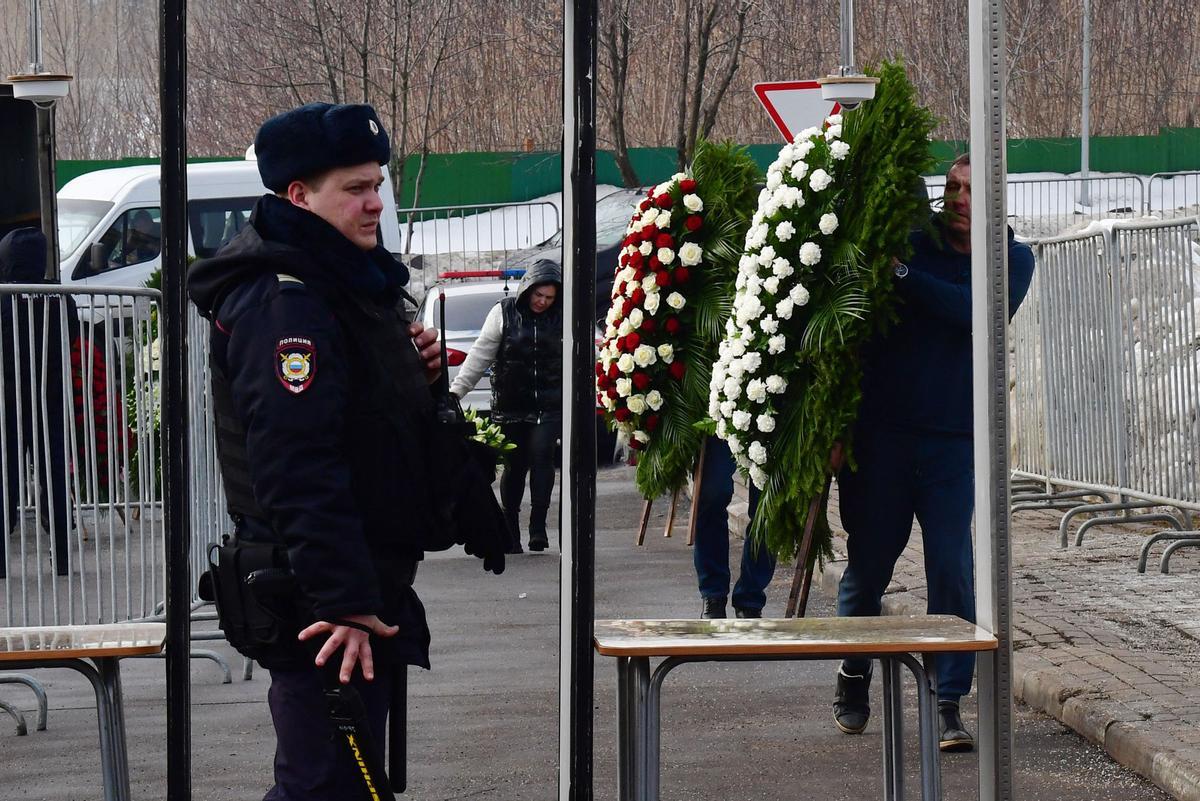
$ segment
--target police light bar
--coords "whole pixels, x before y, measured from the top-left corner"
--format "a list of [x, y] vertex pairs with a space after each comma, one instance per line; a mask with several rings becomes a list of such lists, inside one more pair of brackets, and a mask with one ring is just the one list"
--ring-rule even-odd
[[443, 272], [438, 275], [439, 280], [474, 278], [501, 278], [510, 279], [523, 277], [526, 271], [524, 268], [508, 268], [506, 269], [456, 271]]

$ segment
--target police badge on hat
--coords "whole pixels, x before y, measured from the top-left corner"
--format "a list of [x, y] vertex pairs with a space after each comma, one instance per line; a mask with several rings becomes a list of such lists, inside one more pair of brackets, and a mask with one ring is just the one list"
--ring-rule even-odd
[[276, 352], [277, 376], [285, 388], [293, 394], [300, 394], [311, 385], [316, 369], [314, 345], [310, 339], [299, 337], [287, 337], [279, 341]]

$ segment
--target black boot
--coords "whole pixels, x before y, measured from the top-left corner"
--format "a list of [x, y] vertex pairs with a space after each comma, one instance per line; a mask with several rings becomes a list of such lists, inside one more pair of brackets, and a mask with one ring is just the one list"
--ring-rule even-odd
[[739, 607], [735, 606], [735, 617], [741, 619], [758, 619], [762, 618], [762, 610], [760, 609]]
[[726, 610], [726, 596], [719, 596], [717, 597], [706, 597], [702, 598], [702, 602], [701, 619], [723, 619], [727, 617]]
[[548, 511], [547, 507], [531, 507], [529, 526], [529, 551], [542, 551], [549, 547], [548, 538], [546, 530], [546, 519]]
[[865, 729], [870, 718], [869, 691], [871, 676], [870, 668], [862, 675], [853, 675], [846, 673], [843, 666], [839, 666], [835, 699], [833, 706], [835, 723], [842, 732], [848, 734], [861, 734]]
[[509, 546], [505, 553], [510, 554], [521, 554], [524, 552], [521, 544], [521, 539], [519, 525], [519, 508], [512, 510], [505, 508], [504, 514], [509, 536]]
[[974, 748], [974, 737], [966, 730], [961, 718], [959, 703], [954, 701], [938, 701], [938, 707], [940, 730], [939, 747], [942, 752], [971, 752]]

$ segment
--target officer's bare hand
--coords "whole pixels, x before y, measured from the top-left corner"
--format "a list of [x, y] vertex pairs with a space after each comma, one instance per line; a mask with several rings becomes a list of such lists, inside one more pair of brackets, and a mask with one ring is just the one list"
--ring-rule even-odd
[[356, 663], [360, 665], [365, 679], [371, 681], [374, 677], [373, 657], [369, 642], [371, 634], [385, 638], [395, 636], [398, 632], [398, 627], [385, 624], [376, 615], [346, 615], [343, 619], [360, 625], [370, 630], [369, 632], [358, 628], [320, 620], [307, 627], [298, 634], [300, 640], [306, 640], [328, 632], [329, 636], [315, 659], [315, 664], [319, 667], [324, 666], [329, 659], [334, 656], [339, 648], [344, 648], [339, 676], [341, 683], [349, 683]]
[[838, 473], [844, 465], [845, 461], [845, 456], [843, 444], [840, 440], [834, 442], [829, 459], [829, 467], [832, 473]]
[[428, 382], [432, 383], [440, 376], [441, 364], [441, 349], [438, 344], [439, 334], [437, 328], [425, 328], [421, 323], [411, 323], [408, 330], [421, 356], [425, 361]]

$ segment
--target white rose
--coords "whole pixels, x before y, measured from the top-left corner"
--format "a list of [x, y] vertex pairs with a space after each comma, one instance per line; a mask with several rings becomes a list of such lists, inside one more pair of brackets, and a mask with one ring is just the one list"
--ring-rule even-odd
[[748, 411], [738, 410], [731, 415], [732, 424], [735, 429], [744, 431], [749, 429], [752, 420], [752, 416]]
[[760, 327], [763, 332], [769, 335], [776, 333], [778, 329], [778, 321], [772, 315], [766, 315], [760, 322]]
[[683, 197], [683, 204], [686, 209], [693, 213], [697, 213], [703, 210], [703, 202], [699, 196], [693, 193], [694, 194], [688, 194]]
[[719, 410], [722, 416], [728, 418], [732, 416], [736, 409], [736, 403], [730, 399], [719, 403]]
[[669, 248], [659, 248], [656, 255], [660, 263], [664, 265], [668, 265], [675, 260], [675, 252]]
[[766, 380], [766, 389], [773, 394], [779, 394], [785, 391], [787, 387], [787, 381], [779, 375], [771, 375]]
[[789, 298], [798, 306], [805, 306], [811, 297], [808, 291], [802, 284], [796, 284], [789, 293]]
[[653, 315], [659, 307], [660, 300], [659, 293], [656, 292], [652, 293], [647, 293], [643, 305], [647, 312]]
[[826, 213], [819, 219], [819, 227], [822, 233], [826, 235], [831, 235], [838, 227], [839, 222], [835, 213]]
[[634, 439], [643, 444], [649, 441], [650, 437], [648, 433], [642, 430], [635, 430], [632, 435], [633, 439]]
[[773, 276], [763, 281], [763, 286], [766, 291], [772, 295], [777, 294], [779, 286], [779, 279]]
[[654, 274], [644, 276], [641, 282], [641, 287], [646, 294], [657, 290], [657, 284]]
[[757, 488], [761, 490], [766, 488], [768, 477], [766, 473], [761, 468], [756, 465], [750, 467], [749, 472], [751, 480]]
[[639, 247], [639, 252], [644, 256], [649, 256], [653, 250], [652, 244], [648, 241], [640, 243], [642, 244]]
[[651, 410], [656, 411], [663, 405], [663, 395], [657, 390], [653, 390], [646, 394], [645, 399], [646, 404]]
[[850, 146], [848, 143], [839, 140], [831, 143], [830, 148], [831, 157], [835, 160], [842, 160], [850, 153]]
[[632, 383], [630, 379], [626, 378], [618, 378], [615, 383], [617, 394], [622, 397], [626, 397], [630, 394], [632, 387]]
[[666, 299], [667, 304], [676, 310], [682, 309], [686, 304], [686, 300], [679, 292], [672, 292]]
[[627, 319], [622, 321], [621, 321], [617, 328], [616, 332], [618, 336], [627, 336], [633, 329], [631, 322]]
[[822, 253], [820, 248], [816, 243], [810, 242], [805, 242], [801, 247], [799, 251], [799, 256], [800, 260], [804, 265], [809, 266], [815, 265], [820, 261]]
[[750, 380], [746, 386], [746, 395], [749, 400], [760, 403], [766, 399], [766, 386], [763, 380], [755, 378]]
[[626, 405], [633, 414], [640, 414], [644, 412], [646, 407], [645, 400], [642, 395], [633, 395], [627, 399]]
[[776, 227], [775, 235], [780, 242], [786, 242], [795, 234], [795, 226], [789, 221], [785, 220]]
[[767, 451], [761, 442], [755, 441], [750, 444], [747, 455], [755, 463], [761, 465], [767, 461]]
[[631, 312], [628, 318], [629, 325], [634, 329], [640, 328], [641, 325], [644, 320], [643, 312], [639, 309], [635, 308]]
[[756, 425], [761, 432], [768, 433], [772, 432], [776, 426], [776, 422], [773, 416], [764, 412], [756, 418]]
[[671, 212], [668, 210], [661, 210], [656, 222], [656, 226], [662, 229], [669, 229], [671, 222]]
[[777, 334], [770, 337], [768, 341], [768, 354], [773, 355], [784, 352], [785, 348], [786, 340], [783, 334]]
[[629, 373], [633, 371], [635, 365], [633, 355], [628, 353], [623, 353], [617, 361], [618, 370], [624, 373]]
[[817, 192], [821, 191], [828, 187], [832, 181], [832, 177], [823, 169], [819, 169], [814, 171], [809, 180], [809, 184], [812, 189]]
[[674, 182], [679, 182], [687, 178], [686, 173], [682, 172], [677, 172], [672, 176], [671, 181]]
[[619, 318], [618, 309], [610, 307], [609, 311], [606, 315], [606, 323], [610, 326], [615, 325]]
[[665, 343], [658, 346], [657, 351], [659, 357], [665, 362], [669, 364], [673, 361], [673, 346]]
[[641, 222], [644, 224], [654, 223], [659, 214], [659, 209], [653, 205], [643, 213], [641, 217]]
[[809, 166], [806, 162], [801, 160], [794, 163], [790, 169], [789, 173], [794, 181], [800, 181], [807, 175]]
[[699, 245], [693, 242], [688, 242], [681, 246], [678, 253], [681, 263], [685, 266], [691, 267], [700, 263], [704, 255], [703, 250]]
[[641, 367], [646, 367], [657, 362], [657, 357], [656, 352], [653, 346], [646, 344], [641, 344], [635, 350], [633, 354], [633, 358], [637, 365]]
[[601, 402], [605, 409], [610, 411], [613, 410], [616, 404], [615, 400], [610, 397], [606, 393], [599, 396], [601, 401]]
[[782, 175], [780, 171], [773, 169], [768, 171], [766, 182], [766, 188], [773, 191], [782, 184]]
[[728, 399], [736, 401], [741, 396], [741, 385], [737, 378], [730, 376], [725, 382], [722, 388], [723, 393]]
[[794, 304], [790, 297], [782, 300], [776, 305], [775, 314], [780, 320], [789, 320], [792, 316]]

